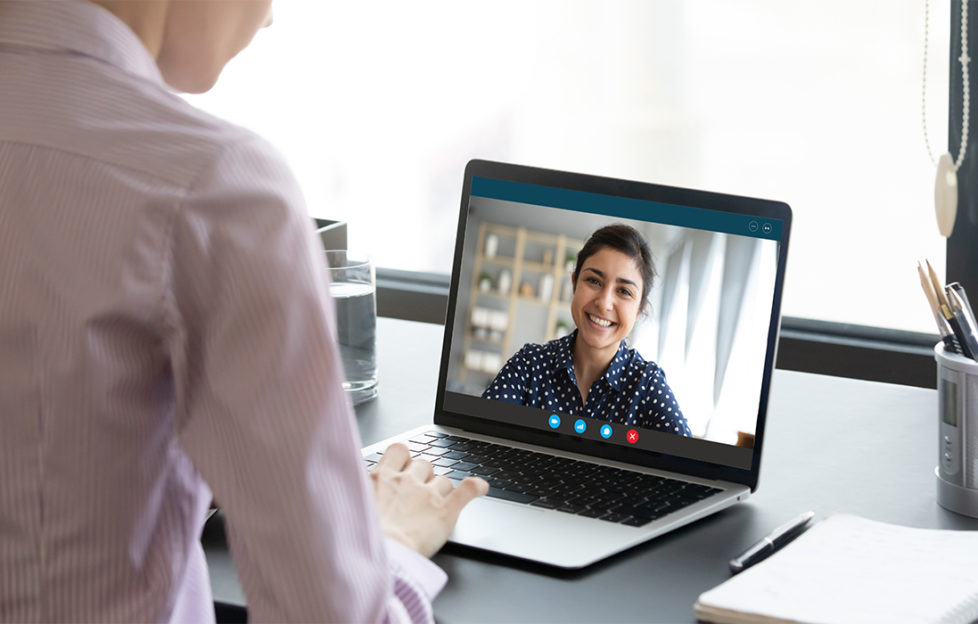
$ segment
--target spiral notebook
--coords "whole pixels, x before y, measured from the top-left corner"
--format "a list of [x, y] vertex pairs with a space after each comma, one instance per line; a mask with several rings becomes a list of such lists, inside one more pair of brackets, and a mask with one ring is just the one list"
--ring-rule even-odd
[[965, 624], [978, 619], [978, 532], [911, 528], [879, 522], [848, 514], [829, 516], [779, 552], [700, 596], [694, 608], [698, 620], [723, 624], [765, 622], [958, 623]]

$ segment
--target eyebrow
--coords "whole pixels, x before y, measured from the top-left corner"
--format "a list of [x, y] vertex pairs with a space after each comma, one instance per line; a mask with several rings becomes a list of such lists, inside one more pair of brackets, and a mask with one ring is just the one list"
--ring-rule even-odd
[[[638, 284], [634, 281], [619, 277], [616, 279], [616, 283], [621, 283], [630, 285], [638, 289]], [[596, 274], [603, 279], [605, 276], [604, 272], [594, 268], [589, 267], [585, 267], [582, 272], [590, 271]]]

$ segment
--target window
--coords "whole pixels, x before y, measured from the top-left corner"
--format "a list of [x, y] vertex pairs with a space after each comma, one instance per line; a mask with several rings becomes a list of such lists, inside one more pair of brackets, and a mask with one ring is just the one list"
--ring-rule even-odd
[[[278, 2], [275, 23], [228, 67], [219, 85], [208, 95], [187, 97], [192, 103], [263, 133], [284, 152], [306, 192], [311, 215], [347, 220], [351, 246], [367, 249], [382, 267], [437, 273], [450, 272], [463, 165], [471, 156], [784, 200], [795, 212], [783, 311], [784, 315], [932, 333], [935, 327], [916, 278], [915, 261], [927, 256], [943, 274], [945, 253], [932, 212], [933, 167], [927, 156], [921, 132], [921, 74], [924, 14], [920, 3], [750, 0], [734, 3], [719, 0], [579, 0], [499, 1], [492, 4], [430, 0], [408, 4], [376, 0], [357, 3]], [[933, 151], [946, 151], [950, 7], [936, 1], [932, 7], [927, 116]]]

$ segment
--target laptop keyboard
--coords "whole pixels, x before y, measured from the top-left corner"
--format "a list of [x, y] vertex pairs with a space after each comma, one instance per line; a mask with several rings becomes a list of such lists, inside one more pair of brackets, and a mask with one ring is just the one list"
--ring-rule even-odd
[[[540, 453], [433, 431], [429, 431], [406, 442], [412, 457], [420, 457], [432, 463], [436, 474], [458, 481], [470, 476], [478, 476], [487, 481], [490, 487], [488, 496], [524, 504], [637, 527], [679, 510], [720, 491], [708, 486]], [[364, 458], [369, 471], [381, 457], [380, 452]]]

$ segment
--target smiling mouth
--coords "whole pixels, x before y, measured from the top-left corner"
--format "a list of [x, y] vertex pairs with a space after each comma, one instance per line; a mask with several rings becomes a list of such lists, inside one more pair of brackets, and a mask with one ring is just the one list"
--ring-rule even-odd
[[610, 321], [602, 319], [591, 314], [587, 314], [588, 319], [597, 326], [605, 328], [610, 327], [617, 324]]

